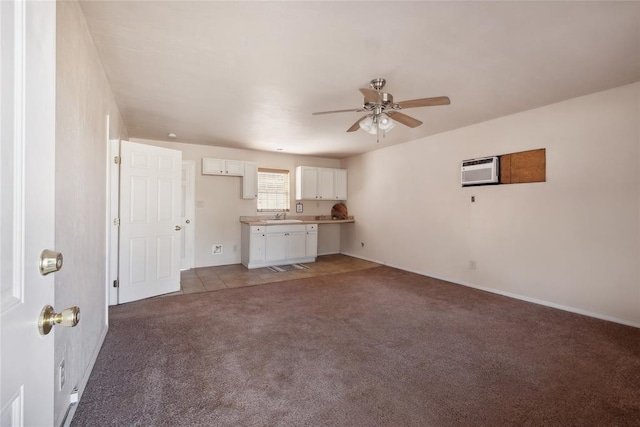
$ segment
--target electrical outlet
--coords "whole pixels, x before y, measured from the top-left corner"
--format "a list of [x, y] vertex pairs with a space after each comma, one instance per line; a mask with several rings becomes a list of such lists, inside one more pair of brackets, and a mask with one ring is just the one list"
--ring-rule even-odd
[[215, 255], [219, 255], [223, 254], [223, 245], [221, 244], [214, 244], [212, 247], [212, 254]]
[[475, 201], [475, 196], [471, 196], [471, 202], [474, 203]]
[[233, 248], [233, 252], [236, 253], [238, 248], [237, 245], [234, 245]]
[[60, 364], [59, 367], [59, 390], [62, 390], [64, 386], [65, 382], [65, 360], [63, 359]]
[[472, 270], [476, 270], [477, 264], [476, 266], [476, 261], [474, 260], [470, 260], [469, 263], [469, 268]]

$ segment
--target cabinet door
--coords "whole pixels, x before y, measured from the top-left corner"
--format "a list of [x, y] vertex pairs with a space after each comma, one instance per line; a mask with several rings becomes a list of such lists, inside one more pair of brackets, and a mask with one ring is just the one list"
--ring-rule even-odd
[[265, 262], [265, 252], [266, 238], [264, 233], [251, 233], [250, 240], [250, 263], [261, 263]]
[[244, 165], [243, 188], [242, 199], [253, 199], [257, 198], [257, 163], [249, 162], [245, 162]]
[[227, 175], [239, 176], [243, 176], [244, 174], [244, 163], [243, 161], [233, 160], [226, 160], [225, 163], [225, 171]]
[[347, 169], [334, 169], [335, 185], [335, 200], [347, 200]]
[[317, 230], [312, 231], [306, 231], [306, 246], [305, 257], [317, 257]]
[[306, 249], [306, 231], [299, 231], [297, 232], [289, 232], [286, 237], [287, 243], [287, 258], [290, 259], [301, 258], [305, 257]]
[[266, 233], [266, 261], [278, 261], [285, 260], [287, 256], [287, 237], [284, 232], [280, 233], [275, 233]]
[[318, 168], [318, 181], [317, 190], [319, 199], [327, 200], [331, 200], [335, 199], [334, 182], [334, 169], [328, 168]]
[[318, 198], [317, 190], [318, 182], [318, 169], [314, 167], [307, 167], [303, 166], [296, 169], [296, 172], [299, 174], [296, 178], [297, 187], [296, 190], [296, 200], [314, 200]]
[[226, 171], [225, 170], [225, 160], [221, 159], [203, 158], [202, 161], [202, 175], [224, 175]]

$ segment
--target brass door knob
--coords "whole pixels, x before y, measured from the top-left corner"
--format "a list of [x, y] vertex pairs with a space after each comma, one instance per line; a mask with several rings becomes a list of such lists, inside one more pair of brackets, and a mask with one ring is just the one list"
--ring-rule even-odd
[[55, 313], [54, 307], [47, 305], [42, 310], [38, 323], [39, 331], [41, 335], [47, 335], [55, 325], [58, 325], [70, 327], [74, 327], [80, 322], [80, 309], [76, 306], [66, 309], [59, 313]]

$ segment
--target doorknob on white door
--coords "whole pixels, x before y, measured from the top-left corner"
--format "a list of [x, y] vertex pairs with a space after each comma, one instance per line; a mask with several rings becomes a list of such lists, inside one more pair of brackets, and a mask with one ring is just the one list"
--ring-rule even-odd
[[175, 231], [179, 231], [183, 228], [177, 225], [175, 227]]
[[41, 312], [38, 323], [39, 331], [41, 335], [47, 335], [55, 325], [58, 325], [70, 327], [74, 327], [80, 322], [80, 309], [76, 306], [66, 309], [59, 313], [55, 313], [54, 307], [46, 305]]
[[186, 222], [186, 224], [190, 224], [191, 221], [188, 219], [184, 222]]
[[41, 252], [39, 267], [41, 275], [46, 275], [58, 271], [62, 268], [63, 262], [63, 257], [61, 253], [46, 249]]

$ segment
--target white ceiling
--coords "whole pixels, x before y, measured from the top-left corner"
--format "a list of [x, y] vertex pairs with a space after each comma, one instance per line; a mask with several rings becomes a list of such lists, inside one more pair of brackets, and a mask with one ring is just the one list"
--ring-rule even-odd
[[[175, 132], [181, 142], [271, 151], [282, 148], [284, 152], [338, 158], [396, 144], [640, 80], [640, 2], [409, 2], [323, 1], [319, 2], [245, 1], [83, 1], [82, 7], [130, 137], [166, 140], [168, 132]], [[376, 144], [376, 137], [361, 131], [345, 132], [363, 113], [347, 113], [313, 116], [311, 112], [360, 107], [364, 99], [358, 90], [375, 77], [387, 78], [386, 92], [393, 94], [395, 101], [445, 95], [451, 98], [451, 105], [402, 110], [425, 123], [413, 129], [398, 125]]]

